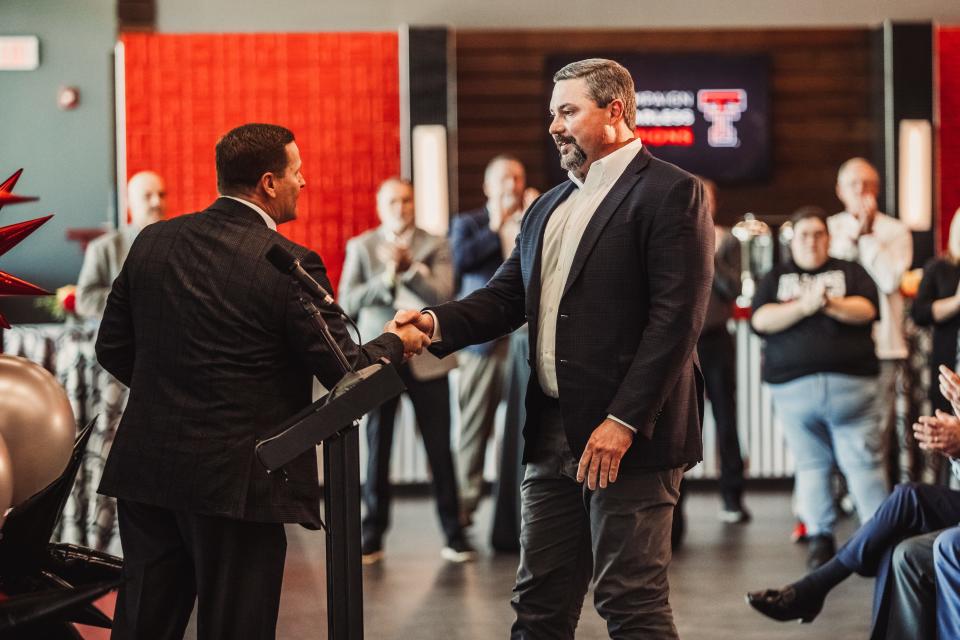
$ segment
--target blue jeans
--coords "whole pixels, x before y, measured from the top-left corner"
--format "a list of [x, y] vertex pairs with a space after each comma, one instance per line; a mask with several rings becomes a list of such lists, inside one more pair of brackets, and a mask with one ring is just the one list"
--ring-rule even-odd
[[805, 376], [786, 383], [769, 385], [773, 398], [775, 411], [784, 428], [786, 439], [796, 463], [795, 490], [799, 514], [811, 535], [832, 534], [836, 517], [831, 488], [831, 475], [836, 466], [845, 476], [861, 522], [868, 520], [888, 495], [881, 463], [881, 429], [873, 395], [877, 392], [876, 377], [863, 377], [832, 373], [822, 373]]

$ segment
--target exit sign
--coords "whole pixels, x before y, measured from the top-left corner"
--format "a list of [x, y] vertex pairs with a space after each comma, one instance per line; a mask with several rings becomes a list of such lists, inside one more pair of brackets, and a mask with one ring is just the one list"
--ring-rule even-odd
[[39, 68], [39, 40], [37, 36], [0, 36], [0, 71], [18, 71], [33, 70]]

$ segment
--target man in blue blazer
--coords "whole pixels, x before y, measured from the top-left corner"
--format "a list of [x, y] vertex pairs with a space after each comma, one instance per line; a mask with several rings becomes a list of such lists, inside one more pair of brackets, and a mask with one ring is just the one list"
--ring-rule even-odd
[[[488, 282], [513, 250], [523, 214], [523, 197], [526, 184], [524, 165], [514, 156], [500, 154], [491, 159], [484, 172], [483, 192], [487, 199], [485, 206], [479, 209], [458, 214], [451, 222], [450, 241], [457, 281], [457, 300], [465, 297]], [[462, 522], [471, 523], [482, 493], [484, 460], [488, 439], [493, 430], [495, 415], [500, 402], [509, 350], [509, 338], [501, 338], [490, 342], [469, 346], [458, 354], [459, 380], [459, 396], [461, 423], [457, 460]]]
[[554, 75], [550, 130], [570, 179], [542, 196], [525, 214], [515, 251], [487, 285], [461, 300], [424, 310], [398, 312], [397, 322], [412, 323], [432, 337], [431, 350], [440, 357], [471, 344], [489, 341], [529, 322], [532, 373], [528, 390], [522, 494], [521, 562], [512, 601], [516, 616], [512, 638], [573, 638], [583, 600], [592, 577], [595, 584], [595, 604], [612, 638], [677, 638], [668, 597], [671, 522], [682, 472], [702, 459], [703, 380], [694, 351], [706, 311], [713, 274], [713, 230], [696, 177], [652, 157], [635, 135], [635, 90], [629, 71], [611, 60], [591, 59], [569, 64]]

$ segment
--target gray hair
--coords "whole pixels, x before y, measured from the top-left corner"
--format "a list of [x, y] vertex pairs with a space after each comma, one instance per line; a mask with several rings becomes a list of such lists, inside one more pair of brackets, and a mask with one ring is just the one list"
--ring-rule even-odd
[[838, 168], [837, 179], [838, 183], [840, 182], [844, 174], [858, 165], [866, 167], [876, 175], [879, 182], [879, 173], [872, 163], [862, 157], [855, 157], [847, 160]]
[[504, 162], [513, 162], [519, 164], [525, 173], [526, 169], [522, 161], [515, 155], [508, 153], [500, 153], [492, 158], [487, 164], [484, 171], [484, 181], [487, 181], [495, 166]]
[[598, 58], [591, 58], [568, 64], [554, 74], [553, 82], [572, 79], [583, 78], [587, 85], [589, 95], [599, 107], [604, 108], [617, 98], [622, 101], [624, 109], [623, 116], [625, 124], [633, 131], [636, 125], [636, 96], [633, 80], [628, 70], [613, 60]]

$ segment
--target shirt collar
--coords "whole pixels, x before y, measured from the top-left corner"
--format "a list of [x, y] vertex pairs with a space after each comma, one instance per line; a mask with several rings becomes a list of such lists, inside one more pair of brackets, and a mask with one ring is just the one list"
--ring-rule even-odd
[[255, 211], [260, 215], [267, 227], [274, 231], [277, 231], [277, 224], [261, 207], [247, 200], [237, 197], [226, 195], [221, 196], [227, 198], [228, 198], [244, 204], [246, 205]]
[[398, 243], [409, 246], [413, 238], [416, 228], [415, 224], [409, 227], [399, 234], [395, 234], [382, 224], [380, 227], [380, 232], [386, 241]]
[[572, 171], [568, 172], [569, 179], [581, 190], [586, 186], [596, 188], [618, 178], [643, 146], [640, 138], [634, 138], [630, 143], [592, 163], [585, 179], [581, 181]]

